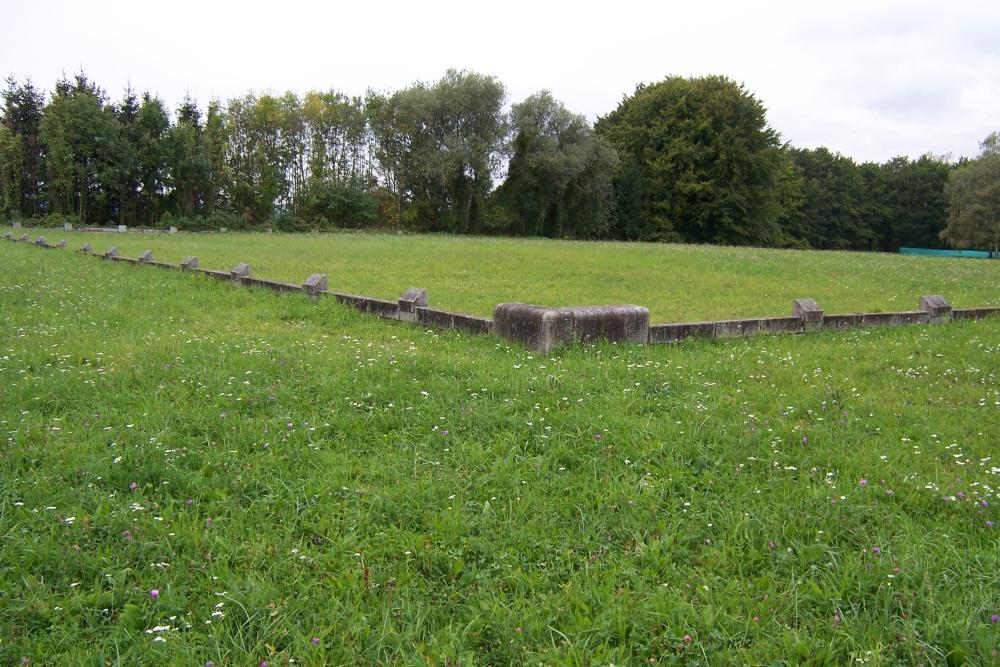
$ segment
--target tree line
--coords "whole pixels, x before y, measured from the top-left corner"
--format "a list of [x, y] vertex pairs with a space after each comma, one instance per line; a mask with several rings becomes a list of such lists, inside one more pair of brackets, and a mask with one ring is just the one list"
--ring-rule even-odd
[[642, 85], [593, 125], [544, 90], [508, 107], [506, 87], [494, 77], [450, 69], [441, 79], [392, 92], [351, 96], [335, 90], [277, 95], [252, 93], [202, 108], [187, 96], [173, 112], [156, 96], [127, 89], [117, 101], [82, 73], [59, 80], [48, 95], [26, 80], [7, 79], [0, 122], [0, 218], [41, 218], [84, 225], [120, 224], [156, 227], [300, 230], [370, 228], [460, 233], [894, 251], [900, 246], [996, 245], [997, 134], [986, 139], [981, 156], [956, 162], [928, 155], [862, 163], [824, 148], [806, 149], [790, 146], [768, 125], [764, 105], [742, 86], [725, 77], [673, 78]]

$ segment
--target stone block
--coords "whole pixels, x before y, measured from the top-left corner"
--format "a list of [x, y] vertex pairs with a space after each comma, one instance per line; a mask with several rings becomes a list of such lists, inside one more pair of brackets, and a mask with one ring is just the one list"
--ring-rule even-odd
[[168, 230], [168, 234], [176, 234], [178, 230], [176, 226], [170, 226]]
[[46, 240], [44, 236], [40, 236], [36, 238], [35, 244], [40, 245], [44, 245], [46, 244]]
[[803, 319], [803, 330], [809, 332], [817, 331], [823, 328], [823, 320], [824, 314], [822, 309], [815, 300], [808, 298], [800, 298], [793, 301], [792, 315]]
[[710, 338], [714, 337], [715, 326], [714, 322], [689, 322], [687, 323], [672, 323], [649, 326], [649, 343], [653, 344], [660, 343], [674, 343], [689, 337], [697, 337]]
[[125, 233], [127, 230], [127, 225], [122, 224], [118, 224], [120, 225], [117, 225], [117, 229], [118, 233]]
[[72, 231], [73, 228], [72, 223], [64, 223], [63, 227], [64, 231]]
[[104, 257], [109, 259], [120, 256], [118, 250], [116, 246], [113, 246], [104, 253]]
[[13, 234], [12, 232], [8, 232], [5, 234], [5, 238], [8, 240], [13, 240]]
[[67, 240], [63, 239], [58, 242], [57, 247], [61, 248], [65, 248], [69, 245], [68, 244]]
[[92, 249], [90, 243], [85, 243], [81, 248], [81, 252], [86, 253], [90, 253]]
[[498, 304], [494, 311], [493, 330], [506, 339], [520, 342], [532, 349], [544, 352], [572, 342], [589, 342], [597, 340], [644, 343], [649, 339], [648, 309], [633, 305], [620, 305], [562, 308], [553, 308], [521, 303]]
[[303, 284], [303, 288], [310, 296], [314, 297], [328, 289], [328, 279], [326, 274], [320, 274], [316, 273], [310, 275]]
[[398, 319], [406, 321], [417, 321], [416, 311], [417, 307], [428, 308], [428, 290], [423, 288], [409, 288], [398, 298]]
[[251, 277], [251, 268], [249, 264], [242, 261], [235, 266], [230, 273], [231, 277], [235, 282], [239, 283], [241, 279]]
[[15, 229], [20, 229], [21, 227], [21, 222], [19, 221], [13, 221], [12, 224], [12, 228]]
[[199, 265], [198, 258], [195, 256], [187, 256], [180, 264], [181, 269], [188, 270], [196, 269]]
[[945, 297], [940, 295], [926, 295], [920, 297], [919, 306], [921, 311], [926, 311], [929, 315], [929, 322], [932, 324], [942, 324], [950, 321], [951, 317], [952, 307]]
[[566, 310], [520, 303], [505, 303], [495, 306], [493, 320], [496, 333], [507, 340], [518, 341], [533, 350], [547, 352], [557, 347], [568, 344], [572, 339], [572, 328], [573, 322], [572, 313]]
[[570, 309], [573, 317], [573, 337], [577, 342], [591, 342], [602, 340], [644, 344], [648, 342], [649, 313], [645, 307], [630, 305], [610, 305], [606, 306], [575, 307]]
[[19, 241], [25, 242], [29, 241], [29, 235], [27, 234], [22, 234], [19, 239]]
[[153, 261], [153, 254], [150, 249], [146, 249], [138, 256], [138, 261], [143, 263]]

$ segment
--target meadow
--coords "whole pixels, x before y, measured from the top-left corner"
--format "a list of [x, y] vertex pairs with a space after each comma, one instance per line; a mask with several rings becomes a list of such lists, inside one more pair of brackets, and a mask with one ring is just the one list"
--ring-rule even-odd
[[828, 313], [916, 310], [921, 294], [945, 294], [955, 307], [1000, 306], [1000, 262], [881, 254], [608, 242], [582, 242], [453, 236], [346, 234], [299, 235], [289, 234], [181, 234], [171, 235], [64, 232], [60, 230], [32, 231], [32, 239], [43, 233], [52, 243], [65, 237], [74, 249], [88, 242], [100, 253], [115, 244], [123, 255], [135, 257], [149, 247], [157, 260], [178, 263], [187, 255], [197, 255], [203, 267], [229, 270], [240, 262], [249, 262], [258, 276], [299, 283], [312, 273], [327, 273], [332, 290], [394, 300], [408, 287], [428, 287], [432, 306], [488, 317], [497, 303], [515, 301], [562, 307], [630, 302], [650, 308], [651, 323], [790, 314], [793, 298], [814, 297]]
[[[997, 664], [1000, 639], [997, 434], [1000, 428], [1000, 320], [646, 346], [573, 346], [544, 357], [500, 340], [377, 320], [333, 302], [234, 287], [196, 275], [94, 260], [73, 253], [2, 242], [0, 260], [0, 665], [282, 665]], [[920, 293], [943, 292], [957, 305], [999, 304], [997, 263], [830, 253], [374, 236], [298, 237], [251, 235], [104, 236], [48, 232], [48, 239], [118, 246], [127, 256], [149, 246], [162, 261], [197, 253], [206, 267], [250, 261], [259, 275], [299, 280], [312, 271], [327, 270], [332, 287], [392, 298], [410, 284], [429, 287], [433, 304], [487, 314], [497, 300], [637, 302], [650, 306], [655, 320], [784, 313], [793, 296], [812, 295], [829, 310], [913, 308]]]

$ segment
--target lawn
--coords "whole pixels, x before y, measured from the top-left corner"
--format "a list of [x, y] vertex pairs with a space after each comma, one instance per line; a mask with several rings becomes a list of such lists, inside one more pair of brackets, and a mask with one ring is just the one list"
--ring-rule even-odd
[[[1000, 320], [647, 346], [574, 346], [543, 357], [502, 341], [378, 320], [329, 301], [234, 287], [195, 275], [92, 260], [73, 253], [2, 242], [0, 257], [0, 664], [64, 665], [465, 665], [996, 664], [1000, 637], [997, 434], [1000, 429]], [[505, 297], [553, 302], [637, 300], [663, 319], [783, 312], [801, 285], [829, 309], [913, 307], [920, 292], [945, 292], [958, 305], [998, 304], [996, 264], [850, 254], [402, 237], [128, 236], [66, 235], [133, 254], [147, 246], [166, 261], [197, 253], [208, 267], [250, 260], [261, 275], [292, 279], [325, 267], [333, 287], [389, 296], [414, 283], [430, 288], [432, 303], [479, 312]], [[605, 281], [613, 265], [656, 273]]]
[[88, 241], [97, 252], [116, 244], [122, 254], [134, 257], [149, 247], [158, 260], [178, 263], [187, 255], [197, 255], [202, 266], [227, 270], [244, 261], [251, 264], [255, 275], [301, 283], [310, 273], [327, 273], [331, 289], [394, 300], [408, 287], [427, 287], [433, 307], [489, 316], [497, 303], [512, 301], [565, 306], [631, 303], [649, 307], [652, 322], [789, 315], [793, 298], [814, 297], [828, 313], [916, 310], [921, 294], [945, 294], [955, 307], [1000, 306], [1000, 262], [866, 253], [830, 252], [606, 242], [580, 242], [439, 236], [354, 234], [323, 235], [215, 234], [65, 233], [60, 230], [31, 230], [32, 240], [41, 232], [52, 242], [65, 237], [75, 249]]

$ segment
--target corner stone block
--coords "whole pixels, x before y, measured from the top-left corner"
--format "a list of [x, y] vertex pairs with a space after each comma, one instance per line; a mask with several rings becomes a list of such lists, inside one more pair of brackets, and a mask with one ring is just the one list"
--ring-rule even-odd
[[61, 248], [65, 248], [69, 245], [68, 244], [67, 240], [63, 239], [62, 241], [61, 239], [57, 245], [57, 247]]
[[127, 230], [127, 225], [119, 224], [117, 227], [117, 231], [120, 233], [125, 233]]
[[86, 253], [90, 253], [92, 249], [91, 244], [89, 243], [85, 243], [81, 248], [81, 252]]
[[575, 341], [584, 342], [603, 340], [614, 342], [631, 342], [646, 344], [649, 336], [648, 309], [633, 305], [618, 305], [566, 308], [552, 308], [520, 303], [499, 304], [494, 311], [494, 332], [507, 339], [521, 342], [531, 349], [545, 353], [556, 347]]
[[398, 316], [400, 320], [407, 321], [417, 321], [417, 308], [428, 308], [428, 290], [423, 288], [409, 288], [398, 298]]
[[197, 256], [187, 256], [180, 264], [181, 269], [186, 270], [192, 270], [198, 268], [199, 264]]
[[328, 279], [326, 274], [320, 274], [316, 273], [310, 275], [303, 284], [303, 287], [309, 295], [315, 297], [321, 292], [328, 290]]
[[29, 241], [29, 237], [28, 234], [22, 234], [19, 240], [25, 242]]
[[249, 278], [251, 275], [251, 268], [249, 264], [241, 261], [231, 272], [231, 278], [238, 283], [241, 278]]
[[139, 262], [149, 262], [153, 260], [153, 254], [150, 249], [146, 249], [140, 254], [138, 258]]
[[117, 257], [119, 254], [118, 250], [116, 246], [113, 246], [104, 253], [104, 257], [107, 258]]
[[648, 343], [649, 315], [648, 309], [634, 305], [610, 305], [570, 308], [573, 319], [573, 339], [582, 342], [589, 342], [601, 340], [644, 344]]
[[572, 338], [572, 314], [563, 310], [515, 302], [496, 305], [494, 312], [494, 325], [496, 333], [505, 339], [520, 342], [533, 350], [546, 353], [555, 348], [569, 343]]
[[802, 298], [793, 300], [792, 316], [803, 318], [803, 331], [808, 332], [814, 332], [823, 329], [823, 310], [815, 300], [808, 298]]
[[46, 244], [46, 240], [44, 236], [38, 236], [35, 242], [38, 245], [44, 245]]
[[930, 324], [942, 324], [950, 321], [952, 314], [952, 307], [945, 297], [940, 295], [920, 296], [919, 307], [920, 310], [928, 313]]

